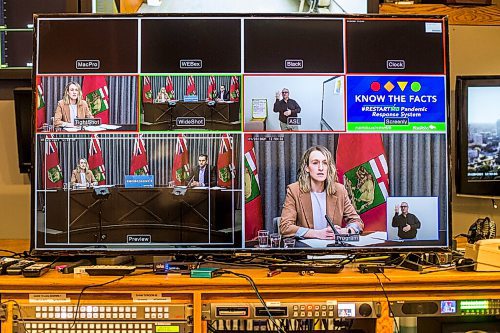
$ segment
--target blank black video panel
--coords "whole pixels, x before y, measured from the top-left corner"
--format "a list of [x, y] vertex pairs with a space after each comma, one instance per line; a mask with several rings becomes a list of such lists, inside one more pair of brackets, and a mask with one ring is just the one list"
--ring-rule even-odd
[[[245, 19], [245, 73], [340, 73], [344, 72], [343, 49], [343, 21], [338, 19], [317, 19], [311, 18], [305, 19], [282, 18], [278, 19]], [[285, 60], [303, 60], [303, 68], [285, 68]]]
[[[143, 19], [141, 29], [141, 72], [148, 73], [239, 73], [241, 69], [241, 21], [237, 19], [171, 19], [151, 20]], [[182, 60], [202, 60], [197, 62], [198, 66], [192, 67], [180, 65]]]
[[[366, 20], [361, 19], [357, 20], [346, 20], [347, 73], [418, 73], [441, 74], [445, 73], [444, 52], [444, 36], [443, 32], [445, 28], [443, 21], [429, 20]], [[396, 62], [388, 65], [388, 60], [396, 60]], [[441, 33], [437, 27], [441, 26]], [[403, 65], [404, 60], [404, 68], [398, 67]]]
[[27, 28], [28, 24], [33, 25], [33, 13], [55, 13], [78, 12], [78, 0], [11, 0], [9, 1], [4, 1], [4, 18], [6, 26], [10, 29], [19, 28]]
[[[68, 19], [62, 20], [39, 20], [39, 34], [38, 73], [43, 74], [76, 73], [138, 73], [137, 49], [138, 39], [138, 22], [134, 19]], [[76, 69], [77, 60], [99, 60], [99, 68], [83, 69]]]
[[32, 63], [33, 46], [33, 35], [32, 31], [10, 31], [5, 33], [5, 42], [6, 42], [4, 51], [5, 55], [4, 61], [8, 64], [8, 67], [25, 67], [30, 66], [29, 63]]

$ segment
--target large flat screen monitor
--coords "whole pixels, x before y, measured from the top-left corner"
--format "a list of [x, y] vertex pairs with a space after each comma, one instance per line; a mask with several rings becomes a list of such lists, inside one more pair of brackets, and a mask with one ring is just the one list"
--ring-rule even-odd
[[288, 253], [375, 251], [409, 251], [449, 247], [448, 56], [447, 20], [443, 16], [393, 17], [314, 15], [268, 15], [221, 15], [61, 16], [39, 15], [36, 20], [36, 48], [34, 74], [34, 144], [32, 247], [38, 253], [194, 252], [227, 254], [237, 252]]
[[478, 196], [495, 197], [500, 197], [500, 110], [498, 106], [500, 102], [500, 76], [458, 76], [456, 82], [456, 104], [458, 131], [457, 136], [457, 161], [456, 184], [457, 194]]

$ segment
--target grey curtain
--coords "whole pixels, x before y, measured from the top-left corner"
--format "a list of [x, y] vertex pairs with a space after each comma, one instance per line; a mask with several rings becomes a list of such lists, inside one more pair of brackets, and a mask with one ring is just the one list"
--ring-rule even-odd
[[[109, 115], [111, 124], [128, 125], [137, 124], [137, 107], [138, 81], [136, 76], [106, 76], [106, 80], [109, 94]], [[62, 99], [64, 94], [64, 90], [67, 83], [73, 81], [82, 85], [83, 80], [83, 76], [61, 76], [51, 77], [42, 77], [42, 82], [44, 90], [44, 95], [46, 106], [46, 122], [50, 123], [55, 111], [58, 101]]]
[[[123, 185], [124, 181], [124, 176], [129, 174], [131, 161], [136, 134], [98, 134], [100, 142], [106, 171], [106, 184]], [[146, 149], [150, 174], [155, 176], [155, 185], [160, 186], [167, 185], [172, 178], [171, 176], [177, 138], [177, 134], [142, 134]], [[65, 182], [70, 182], [71, 173], [76, 167], [80, 158], [88, 158], [88, 154], [91, 135], [87, 134], [54, 134], [54, 138], [59, 139], [56, 143], [59, 153], [59, 160], [63, 173]], [[210, 165], [216, 166], [221, 139], [221, 134], [184, 134], [188, 149], [190, 160], [190, 165], [193, 169], [197, 164], [199, 154], [208, 154]], [[234, 163], [237, 171], [236, 180], [236, 188], [241, 188], [240, 182], [241, 138], [241, 134], [230, 134], [233, 138], [233, 153]], [[45, 146], [43, 140], [46, 135], [37, 135], [37, 164], [39, 172], [37, 172], [38, 188], [42, 189], [42, 180], [43, 176], [42, 163]]]
[[[440, 230], [446, 230], [446, 214], [448, 202], [447, 193], [447, 163], [446, 136], [442, 134], [386, 134], [382, 135], [388, 163], [390, 182], [390, 196], [438, 196], [440, 208]], [[296, 181], [298, 168], [303, 152], [313, 145], [319, 144], [328, 148], [335, 157], [338, 139], [338, 134], [293, 134], [264, 135], [272, 138], [283, 137], [283, 141], [254, 141], [258, 165], [259, 179], [263, 201], [265, 227], [269, 230], [273, 228], [272, 219], [281, 215], [281, 209], [285, 198], [287, 185]]]

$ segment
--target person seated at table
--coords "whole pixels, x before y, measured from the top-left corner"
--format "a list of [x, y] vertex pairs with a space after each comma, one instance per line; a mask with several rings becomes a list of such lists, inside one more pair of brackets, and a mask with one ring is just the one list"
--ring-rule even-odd
[[211, 187], [216, 186], [216, 174], [215, 167], [208, 165], [208, 155], [204, 154], [200, 154], [198, 158], [198, 166], [192, 171], [193, 179], [191, 183], [192, 186], [199, 186], [206, 187], [210, 186]]
[[230, 101], [230, 95], [228, 91], [226, 89], [224, 85], [221, 85], [219, 90], [215, 98], [215, 101], [220, 102], [225, 102]]
[[167, 92], [165, 87], [161, 87], [160, 91], [159, 91], [155, 100], [155, 103], [164, 103], [170, 100], [170, 98]]
[[70, 181], [72, 187], [92, 187], [98, 184], [96, 179], [91, 170], [89, 170], [88, 163], [84, 157], [79, 160], [79, 165], [72, 172], [71, 179], [71, 183]]
[[77, 119], [94, 118], [88, 106], [87, 102], [83, 99], [81, 87], [77, 82], [70, 82], [65, 86], [63, 99], [58, 101], [54, 116], [54, 126], [59, 127], [70, 127], [74, 126], [74, 120]]
[[[311, 238], [331, 240], [335, 240], [335, 234], [324, 216], [329, 216], [339, 234], [361, 234], [364, 228], [364, 224], [350, 201], [347, 191], [343, 185], [339, 183], [332, 154], [326, 147], [317, 145], [309, 148], [303, 155], [300, 163], [298, 181], [288, 185], [280, 222], [280, 229], [283, 237]], [[341, 226], [345, 221], [345, 227]]]

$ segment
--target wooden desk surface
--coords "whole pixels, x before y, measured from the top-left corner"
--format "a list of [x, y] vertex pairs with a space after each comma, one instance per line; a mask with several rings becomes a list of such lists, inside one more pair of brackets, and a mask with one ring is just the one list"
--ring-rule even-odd
[[470, 6], [431, 4], [401, 5], [385, 3], [379, 6], [379, 10], [380, 14], [391, 14], [412, 15], [416, 14], [427, 15], [448, 15], [449, 25], [500, 25], [500, 7], [495, 5], [485, 6]]
[[[424, 295], [439, 295], [452, 293], [466, 297], [473, 294], [500, 295], [500, 272], [460, 272], [453, 269], [426, 274], [400, 269], [387, 269], [385, 274], [378, 275], [387, 292], [395, 296], [406, 297], [412, 293], [417, 293], [420, 298]], [[265, 292], [280, 293], [290, 293], [297, 292], [297, 286], [300, 286], [300, 292], [307, 293], [326, 292], [340, 295], [347, 292], [360, 291], [372, 294], [380, 294], [381, 288], [379, 282], [374, 274], [360, 274], [354, 266], [348, 266], [338, 274], [318, 274], [301, 276], [297, 273], [291, 273], [285, 272], [273, 277], [267, 277], [267, 269], [230, 269], [233, 271], [250, 275], [260, 290]], [[245, 279], [230, 275], [226, 275], [210, 279], [198, 279], [185, 276], [175, 276], [155, 275], [145, 270], [139, 270], [131, 275], [101, 288], [91, 288], [87, 292], [94, 293], [104, 290], [119, 292], [154, 290], [163, 290], [174, 293], [186, 293], [201, 292], [205, 293], [244, 292], [253, 292], [249, 284]], [[79, 292], [83, 287], [93, 284], [97, 284], [113, 280], [116, 277], [95, 277], [66, 275], [53, 271], [39, 278], [25, 278], [21, 276], [0, 276], [0, 293], [23, 293], [64, 290], [68, 292]], [[25, 240], [0, 240], [0, 249], [7, 249], [18, 252], [29, 249], [29, 242]]]
[[[377, 274], [387, 292], [397, 297], [405, 297], [411, 294], [419, 297], [432, 295], [437, 296], [450, 293], [467, 297], [477, 293], [500, 297], [500, 273], [492, 272], [459, 272], [454, 270], [423, 274], [416, 272], [394, 269], [388, 269], [385, 274]], [[297, 273], [282, 273], [273, 277], [266, 277], [267, 270], [261, 269], [240, 269], [231, 271], [247, 274], [252, 277], [261, 292], [284, 293], [295, 293], [300, 285], [300, 293], [314, 293], [323, 292], [331, 294], [344, 294], [348, 292], [361, 292], [369, 294], [380, 294], [381, 288], [376, 276], [372, 274], [362, 274], [353, 268], [349, 267], [338, 274], [318, 274], [301, 276]], [[154, 275], [144, 270], [138, 270], [133, 274], [103, 287], [88, 289], [87, 293], [98, 293], [103, 291], [120, 292], [160, 290], [173, 293], [189, 293], [193, 292], [214, 293], [253, 293], [251, 286], [245, 279], [230, 275], [226, 275], [210, 279], [190, 278], [186, 276], [172, 276]], [[67, 292], [78, 292], [85, 286], [103, 283], [114, 279], [117, 277], [97, 277], [65, 275], [52, 271], [39, 278], [25, 278], [21, 276], [0, 276], [0, 293], [53, 292], [63, 290]]]

